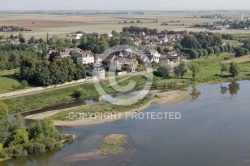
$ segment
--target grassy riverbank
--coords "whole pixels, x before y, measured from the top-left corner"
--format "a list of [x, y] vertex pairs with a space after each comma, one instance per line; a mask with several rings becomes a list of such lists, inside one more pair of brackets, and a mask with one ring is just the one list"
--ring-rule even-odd
[[[21, 97], [15, 97], [3, 100], [2, 100], [8, 107], [10, 111], [10, 113], [21, 112], [27, 110], [34, 109], [47, 106], [63, 103], [75, 100], [73, 96], [72, 95], [76, 89], [81, 88], [83, 88], [84, 92], [84, 96], [80, 99], [90, 99], [101, 96], [102, 95], [97, 92], [93, 83], [84, 83], [84, 84], [52, 90], [49, 91], [36, 93], [32, 94], [28, 94]], [[136, 81], [138, 86], [145, 84], [146, 80], [145, 78], [140, 75], [136, 76], [132, 76], [131, 78], [123, 80], [121, 83], [117, 83], [121, 86], [128, 84], [130, 80], [132, 80]], [[109, 86], [109, 81], [102, 81], [101, 83], [102, 87], [105, 91], [107, 94], [111, 94], [116, 93], [116, 90]], [[119, 82], [119, 80], [125, 78], [123, 77], [116, 80]]]
[[51, 117], [53, 119], [56, 126], [67, 126], [88, 125], [99, 124], [119, 120], [125, 118], [125, 117], [137, 112], [142, 111], [154, 103], [159, 104], [169, 104], [178, 102], [183, 100], [188, 97], [187, 91], [174, 90], [176, 91], [171, 91], [167, 92], [159, 93], [149, 96], [130, 106], [113, 105], [113, 104], [107, 102], [103, 102], [97, 103], [90, 105], [85, 105], [77, 107], [65, 109], [46, 112], [27, 116], [25, 119], [36, 120], [41, 120], [47, 117]]
[[[196, 79], [191, 81], [192, 77], [192, 73], [190, 71], [185, 75], [183, 79], [175, 77], [172, 72], [169, 79], [164, 79], [155, 76], [153, 82], [151, 89], [168, 90], [174, 90], [186, 87], [192, 84], [209, 83], [222, 82], [226, 81], [239, 80], [250, 79], [250, 68], [248, 56], [246, 56], [239, 58], [232, 58], [234, 57], [232, 53], [226, 53], [218, 56], [214, 55], [207, 58], [197, 59], [187, 63], [197, 63], [201, 66], [201, 71], [197, 73]], [[44, 107], [72, 101], [74, 101], [72, 95], [76, 89], [80, 88], [84, 88], [84, 94], [81, 99], [91, 99], [102, 95], [97, 92], [93, 83], [83, 83], [82, 85], [78, 85], [69, 87], [63, 87], [59, 89], [49, 90], [51, 91], [40, 92], [32, 94], [28, 94], [21, 97], [15, 97], [3, 100], [2, 101], [7, 104], [11, 113]], [[235, 61], [238, 65], [240, 69], [240, 75], [233, 79], [228, 72], [224, 72], [221, 77], [220, 63], [228, 63], [232, 61]], [[117, 79], [117, 81], [120, 86], [129, 84], [128, 83], [132, 80], [136, 82], [136, 88], [133, 89], [139, 89], [145, 85], [146, 79], [141, 75], [137, 75], [135, 76], [125, 76]], [[111, 87], [109, 81], [101, 81], [102, 88], [106, 91], [107, 94], [113, 94], [117, 92], [116, 90]]]

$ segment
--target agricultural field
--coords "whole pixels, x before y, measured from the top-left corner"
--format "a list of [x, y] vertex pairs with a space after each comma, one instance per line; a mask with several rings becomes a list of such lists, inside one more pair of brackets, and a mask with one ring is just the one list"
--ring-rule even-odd
[[[201, 28], [190, 28], [192, 25], [206, 22], [210, 23], [219, 20], [217, 19], [198, 18], [202, 15], [221, 14], [227, 16], [233, 17], [235, 19], [239, 19], [241, 13], [237, 11], [228, 12], [230, 11], [222, 11], [218, 12], [214, 11], [193, 12], [159, 12], [148, 11], [141, 14], [137, 14], [133, 12], [124, 13], [120, 14], [86, 13], [68, 14], [51, 14], [47, 13], [43, 14], [0, 14], [0, 25], [6, 25], [21, 26], [32, 31], [23, 31], [24, 37], [27, 38], [34, 36], [37, 38], [46, 38], [48, 32], [50, 36], [55, 35], [62, 38], [69, 37], [73, 33], [77, 31], [81, 31], [89, 33], [95, 32], [100, 33], [106, 33], [112, 31], [112, 30], [121, 31], [123, 27], [128, 26], [136, 26], [152, 28], [156, 28], [159, 30], [166, 30], [164, 29], [179, 31], [177, 30], [198, 31], [209, 31]], [[211, 31], [214, 32], [236, 34], [240, 35], [249, 33], [249, 31], [243, 30], [222, 30], [218, 31]], [[12, 32], [6, 32], [5, 35], [10, 35]], [[163, 23], [168, 23], [168, 25], [160, 25]], [[16, 35], [20, 32], [15, 32], [12, 34]], [[142, 23], [136, 23], [139, 19]], [[153, 23], [154, 20], [157, 20], [157, 22]], [[128, 23], [134, 21], [135, 23]], [[124, 23], [125, 20], [127, 23]]]

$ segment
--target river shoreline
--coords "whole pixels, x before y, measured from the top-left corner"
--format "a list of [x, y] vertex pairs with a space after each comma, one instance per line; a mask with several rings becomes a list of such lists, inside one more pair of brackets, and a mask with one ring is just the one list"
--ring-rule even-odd
[[[158, 105], [165, 104], [171, 104], [179, 102], [185, 100], [188, 96], [187, 91], [179, 90], [172, 90], [174, 91], [162, 92], [158, 92], [154, 94], [150, 98], [145, 105], [135, 109], [135, 108], [125, 112], [117, 112], [117, 114], [113, 115], [108, 115], [101, 119], [91, 118], [86, 118], [78, 120], [72, 121], [68, 121], [54, 120], [54, 125], [57, 126], [73, 126], [92, 125], [99, 124], [116, 121], [123, 119], [128, 115], [134, 112], [139, 112], [144, 110], [150, 106], [152, 104], [160, 104]], [[49, 117], [63, 111], [65, 111], [68, 109], [65, 109], [61, 110], [57, 110], [45, 112], [27, 116], [24, 118], [27, 120], [41, 120], [47, 117]]]

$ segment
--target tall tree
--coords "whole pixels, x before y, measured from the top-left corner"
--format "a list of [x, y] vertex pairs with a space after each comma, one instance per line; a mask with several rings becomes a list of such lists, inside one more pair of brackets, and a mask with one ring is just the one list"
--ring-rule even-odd
[[227, 72], [228, 71], [228, 67], [227, 64], [222, 63], [220, 64], [221, 66], [221, 77], [223, 73], [223, 72]]
[[230, 72], [232, 76], [235, 77], [238, 75], [239, 75], [240, 71], [240, 70], [237, 64], [233, 62], [231, 62], [230, 65], [229, 70], [229, 74]]
[[175, 75], [179, 77], [180, 75], [182, 79], [183, 77], [187, 72], [187, 68], [185, 63], [183, 62], [182, 62], [177, 66], [175, 66], [173, 70], [174, 70]]
[[197, 74], [200, 70], [200, 66], [198, 64], [194, 63], [191, 64], [187, 67], [191, 70], [192, 74], [192, 78], [195, 79]]
[[160, 65], [157, 70], [160, 75], [161, 76], [165, 79], [169, 77], [171, 69], [171, 67], [170, 66], [164, 63], [163, 65], [163, 63], [161, 64]]
[[190, 58], [194, 59], [198, 58], [199, 54], [196, 50], [195, 50], [194, 49], [190, 51]]

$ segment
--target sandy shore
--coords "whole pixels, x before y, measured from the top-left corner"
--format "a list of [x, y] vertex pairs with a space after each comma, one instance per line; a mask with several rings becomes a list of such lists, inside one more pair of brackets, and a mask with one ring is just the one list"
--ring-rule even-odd
[[[128, 115], [134, 112], [137, 112], [142, 111], [148, 107], [152, 104], [170, 104], [174, 103], [179, 102], [187, 98], [187, 96], [188, 96], [186, 91], [176, 90], [174, 91], [165, 92], [159, 93], [155, 93], [151, 100], [149, 100], [146, 104], [139, 108], [135, 109], [131, 109], [131, 110], [126, 112], [122, 112], [112, 115], [108, 115], [100, 119], [92, 118], [91, 117], [73, 121], [63, 121], [55, 120], [54, 123], [57, 126], [74, 126], [87, 125], [91, 125], [105, 123], [119, 120], [123, 119]], [[68, 110], [69, 109], [65, 109], [61, 110], [58, 110], [41, 113], [27, 116], [26, 115], [25, 119], [30, 120], [41, 120], [47, 117], [53, 116], [54, 115], [60, 112]]]

